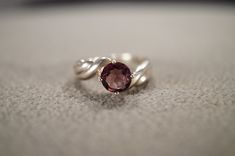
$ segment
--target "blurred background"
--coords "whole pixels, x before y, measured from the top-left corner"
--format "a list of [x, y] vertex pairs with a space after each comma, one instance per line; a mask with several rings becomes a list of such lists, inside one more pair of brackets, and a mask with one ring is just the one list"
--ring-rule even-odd
[[[157, 52], [169, 59], [170, 58], [177, 57], [184, 58], [189, 54], [189, 59], [194, 55], [186, 51], [198, 51], [194, 53], [202, 57], [205, 55], [204, 50], [210, 51], [212, 46], [221, 44], [221, 39], [227, 45], [223, 45], [224, 49], [230, 47], [232, 34], [229, 30], [234, 26], [234, 3], [227, 1], [192, 1], [188, 2], [184, 1], [94, 1], [82, 1], [70, 0], [66, 1], [60, 0], [16, 0], [10, 1], [4, 0], [0, 2], [1, 10], [1, 27], [1, 53], [3, 60], [12, 59], [16, 58], [15, 62], [20, 59], [24, 60], [27, 55], [28, 61], [35, 61], [42, 62], [48, 59], [50, 63], [54, 61], [62, 58], [69, 60], [77, 56], [93, 54], [102, 55], [106, 55], [111, 52], [121, 52], [128, 51], [136, 53], [149, 53], [153, 54]], [[203, 50], [197, 50], [198, 47], [204, 47]], [[220, 51], [216, 47], [214, 51]], [[65, 57], [65, 52], [68, 53]]]

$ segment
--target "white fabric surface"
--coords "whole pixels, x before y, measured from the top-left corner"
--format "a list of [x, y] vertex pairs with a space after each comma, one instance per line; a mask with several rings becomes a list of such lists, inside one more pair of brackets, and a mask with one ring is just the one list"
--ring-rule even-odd
[[[51, 8], [31, 8], [0, 13], [0, 19], [0, 156], [7, 156], [147, 156], [235, 156], [235, 150], [235, 65], [234, 61], [235, 55], [235, 12], [233, 7], [225, 6], [199, 6], [139, 5], [135, 6], [111, 5], [98, 6], [94, 5]], [[114, 52], [128, 52], [149, 57], [152, 61], [154, 78], [147, 88], [135, 94], [128, 94], [121, 97], [103, 93], [104, 89], [98, 82], [91, 81], [80, 84], [73, 81], [72, 65], [77, 59], [93, 56], [104, 56]], [[94, 87], [90, 91], [89, 87]]]

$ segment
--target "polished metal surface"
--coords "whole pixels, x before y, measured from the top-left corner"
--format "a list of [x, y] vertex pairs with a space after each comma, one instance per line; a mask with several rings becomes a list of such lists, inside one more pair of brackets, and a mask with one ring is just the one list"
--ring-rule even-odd
[[89, 58], [85, 60], [83, 59], [77, 61], [74, 66], [74, 71], [77, 77], [81, 80], [85, 80], [91, 78], [97, 74], [99, 75], [105, 65], [109, 63], [119, 61], [125, 63], [134, 67], [133, 71], [132, 72], [132, 80], [131, 84], [129, 88], [136, 86], [139, 86], [144, 84], [149, 80], [150, 76], [150, 61], [147, 59], [139, 57], [134, 56], [129, 53], [125, 53], [121, 54], [112, 54], [111, 57], [99, 57]]

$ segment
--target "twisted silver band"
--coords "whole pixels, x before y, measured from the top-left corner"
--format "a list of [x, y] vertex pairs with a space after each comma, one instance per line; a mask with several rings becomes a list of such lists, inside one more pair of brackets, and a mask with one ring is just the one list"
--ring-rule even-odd
[[130, 67], [131, 71], [133, 71], [131, 75], [131, 83], [129, 87], [130, 88], [135, 86], [139, 86], [145, 84], [150, 78], [150, 61], [147, 59], [134, 56], [128, 53], [124, 53], [122, 54], [112, 54], [111, 57], [96, 57], [85, 59], [87, 60], [83, 59], [77, 61], [74, 66], [74, 71], [76, 76], [81, 80], [86, 80], [93, 77], [97, 72], [100, 77], [100, 71], [101, 73], [103, 67], [109, 63], [114, 63], [118, 61], [122, 62], [126, 64]]

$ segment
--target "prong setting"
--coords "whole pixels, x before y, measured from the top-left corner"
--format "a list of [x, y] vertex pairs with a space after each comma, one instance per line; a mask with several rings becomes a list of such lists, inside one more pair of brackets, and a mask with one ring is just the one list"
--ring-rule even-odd
[[131, 83], [131, 72], [129, 68], [124, 64], [120, 62], [112, 63], [114, 62], [107, 64], [103, 69], [100, 76], [102, 80], [103, 81], [101, 81], [104, 87], [111, 92], [117, 93], [118, 92], [124, 91], [129, 88], [129, 87]]

